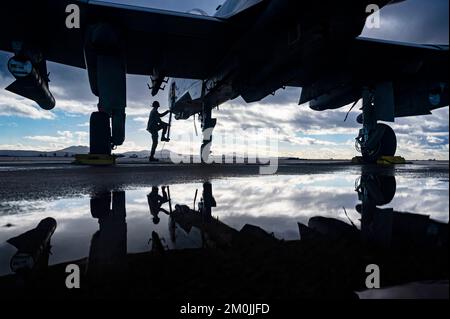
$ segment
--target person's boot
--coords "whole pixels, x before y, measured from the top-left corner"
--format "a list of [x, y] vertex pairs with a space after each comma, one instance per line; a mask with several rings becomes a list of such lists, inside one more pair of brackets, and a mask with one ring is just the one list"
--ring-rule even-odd
[[159, 160], [153, 157], [150, 157], [149, 160], [149, 162], [159, 162]]
[[170, 139], [166, 137], [162, 137], [161, 140], [163, 142], [170, 142]]

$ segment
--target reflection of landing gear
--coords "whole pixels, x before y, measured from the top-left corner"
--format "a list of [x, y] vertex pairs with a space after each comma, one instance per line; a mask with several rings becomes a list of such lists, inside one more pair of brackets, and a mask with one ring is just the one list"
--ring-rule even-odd
[[374, 206], [383, 206], [389, 204], [393, 199], [396, 193], [397, 185], [395, 176], [381, 175], [363, 174], [358, 181], [356, 186], [356, 190], [358, 193], [359, 200], [366, 204], [370, 203]]
[[204, 106], [204, 108], [201, 114], [201, 124], [203, 136], [203, 141], [201, 146], [201, 150], [200, 154], [202, 163], [207, 163], [211, 152], [212, 138], [212, 134], [215, 127], [217, 123], [217, 119], [212, 119], [212, 108]]
[[377, 123], [376, 107], [375, 102], [374, 93], [368, 89], [365, 89], [363, 93], [363, 109], [362, 107], [363, 114], [358, 118], [358, 122], [364, 126], [360, 131], [359, 135], [356, 139], [356, 149], [361, 152], [365, 163], [373, 163], [384, 156], [392, 157], [395, 156], [397, 145], [397, 140], [396, 135], [392, 128], [385, 124]]
[[198, 205], [199, 211], [202, 217], [204, 222], [207, 222], [211, 220], [212, 216], [212, 209], [213, 207], [217, 207], [217, 204], [212, 191], [212, 184], [208, 182], [207, 182], [203, 184], [203, 195], [201, 200]]
[[378, 243], [387, 242], [385, 239], [391, 237], [393, 220], [392, 215], [393, 210], [388, 208], [382, 209], [378, 207], [387, 205], [392, 202], [396, 193], [397, 185], [395, 176], [371, 174], [363, 173], [361, 177], [357, 182], [356, 188], [358, 199], [362, 202], [356, 206], [356, 210], [361, 216], [361, 233], [363, 241], [367, 243]]
[[88, 265], [88, 276], [93, 284], [103, 289], [102, 284], [107, 281], [126, 270], [127, 242], [126, 203], [126, 195], [124, 191], [113, 192], [103, 191], [92, 195], [90, 201], [90, 210], [93, 218], [98, 219], [99, 229], [92, 237], [89, 254]]

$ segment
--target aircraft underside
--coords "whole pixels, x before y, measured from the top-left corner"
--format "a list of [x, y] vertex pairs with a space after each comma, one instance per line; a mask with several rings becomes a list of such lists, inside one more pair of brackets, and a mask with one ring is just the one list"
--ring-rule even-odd
[[[300, 104], [308, 103], [313, 110], [324, 111], [348, 106], [353, 104], [352, 110], [360, 100], [362, 102], [361, 113], [356, 120], [362, 127], [356, 139], [355, 147], [362, 155], [365, 162], [372, 163], [383, 157], [394, 157], [397, 149], [397, 138], [393, 129], [388, 125], [380, 122], [395, 122], [395, 118], [412, 116], [429, 115], [434, 110], [449, 105], [448, 83], [445, 79], [445, 74], [431, 76], [425, 71], [402, 77], [391, 77], [387, 72], [386, 76], [367, 70], [367, 74], [362, 74], [358, 72], [341, 75], [339, 72], [321, 77], [319, 81], [307, 84], [303, 89], [300, 99]], [[198, 113], [202, 123], [202, 127], [207, 137], [203, 139], [201, 154], [206, 155], [204, 150], [207, 145], [210, 150], [212, 139], [211, 134], [216, 122], [212, 118], [212, 110], [219, 105], [238, 96], [245, 98], [250, 94], [259, 96], [256, 101], [268, 95], [267, 87], [283, 88], [287, 82], [273, 82], [262, 86], [258, 93], [253, 86], [250, 93], [234, 85], [233, 79], [229, 80], [212, 87], [208, 87], [208, 81], [181, 79], [172, 79], [171, 83], [172, 91], [169, 102], [177, 119], [185, 120]], [[210, 124], [212, 120], [214, 125]]]
[[[7, 66], [16, 80], [7, 90], [37, 102], [43, 108], [50, 111], [56, 104], [50, 91], [46, 64], [47, 60], [87, 69], [92, 93], [98, 97], [98, 110], [92, 114], [90, 122], [90, 154], [111, 154], [112, 150], [125, 142], [126, 102], [126, 74], [151, 75], [151, 94], [155, 97], [169, 77], [174, 79], [170, 84], [170, 108], [175, 118], [182, 120], [198, 114], [203, 131], [202, 160], [208, 160], [212, 141], [212, 132], [218, 122], [213, 117], [213, 109], [223, 103], [240, 96], [248, 103], [258, 101], [285, 86], [302, 87], [301, 104], [309, 102], [312, 109], [322, 111], [346, 106], [362, 99], [362, 113], [357, 121], [363, 126], [355, 141], [366, 162], [373, 162], [382, 156], [394, 156], [397, 148], [396, 135], [390, 127], [379, 122], [394, 122], [396, 117], [424, 115], [435, 109], [448, 106], [448, 46], [422, 46], [358, 38], [369, 14], [366, 10], [367, 1], [337, 3], [333, 1], [301, 4], [295, 1], [234, 1], [239, 11], [224, 12], [227, 6], [218, 11], [219, 17], [206, 17], [127, 6], [78, 2], [82, 14], [86, 15], [83, 27], [73, 30], [66, 28], [62, 22], [66, 19], [66, 0], [47, 0], [48, 4], [44, 9], [32, 1], [29, 10], [21, 10], [15, 3], [2, 4], [3, 12], [20, 12], [22, 18], [12, 20], [6, 15], [0, 21], [0, 28], [14, 30], [0, 37], [0, 48], [15, 54]], [[51, 13], [56, 17], [43, 24], [37, 18]], [[385, 5], [390, 1], [379, 0], [380, 7]], [[43, 35], [49, 35], [49, 39], [41, 39]], [[25, 22], [17, 26], [17, 20]]]

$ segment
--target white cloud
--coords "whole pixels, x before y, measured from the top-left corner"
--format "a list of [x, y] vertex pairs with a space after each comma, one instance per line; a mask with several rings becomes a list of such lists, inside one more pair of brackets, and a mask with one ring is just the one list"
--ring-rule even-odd
[[427, 143], [434, 144], [441, 144], [445, 142], [445, 140], [432, 135], [430, 135], [426, 137], [427, 141], [429, 142]]
[[56, 118], [55, 114], [49, 111], [44, 110], [39, 108], [34, 102], [24, 98], [18, 97], [10, 93], [4, 93], [0, 95], [0, 116], [15, 116], [34, 119], [43, 119], [52, 120]]
[[138, 122], [142, 124], [147, 124], [148, 120], [148, 117], [137, 117], [133, 118], [133, 121]]
[[[25, 136], [24, 139], [35, 142], [40, 143], [33, 146], [33, 149], [38, 148], [49, 150], [53, 150], [67, 147], [75, 145], [87, 145], [88, 141], [89, 133], [81, 131], [74, 131], [76, 132], [68, 131], [57, 131], [56, 135], [45, 135]], [[5, 149], [11, 149], [10, 147]]]
[[25, 140], [26, 139], [39, 142], [48, 143], [62, 143], [66, 142], [66, 139], [64, 137], [48, 136], [25, 136]]
[[73, 114], [89, 115], [93, 112], [97, 111], [97, 107], [95, 102], [89, 101], [88, 102], [80, 101], [65, 99], [61, 99], [57, 100], [56, 110], [64, 113]]

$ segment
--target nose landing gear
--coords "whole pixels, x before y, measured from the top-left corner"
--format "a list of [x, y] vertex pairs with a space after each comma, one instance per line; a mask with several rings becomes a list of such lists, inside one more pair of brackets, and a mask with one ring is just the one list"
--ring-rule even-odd
[[204, 107], [201, 116], [203, 139], [200, 152], [201, 160], [202, 163], [208, 163], [211, 152], [212, 138], [212, 133], [217, 123], [217, 119], [212, 118], [212, 107]]
[[378, 123], [378, 121], [375, 110], [376, 107], [375, 102], [374, 95], [372, 91], [368, 89], [364, 89], [363, 94], [363, 108], [362, 106], [363, 115], [358, 117], [358, 122], [362, 122], [363, 127], [360, 131], [358, 136], [356, 139], [356, 149], [361, 152], [365, 163], [375, 163], [382, 157], [394, 157], [397, 149], [397, 139], [394, 130], [389, 126], [382, 123]]

